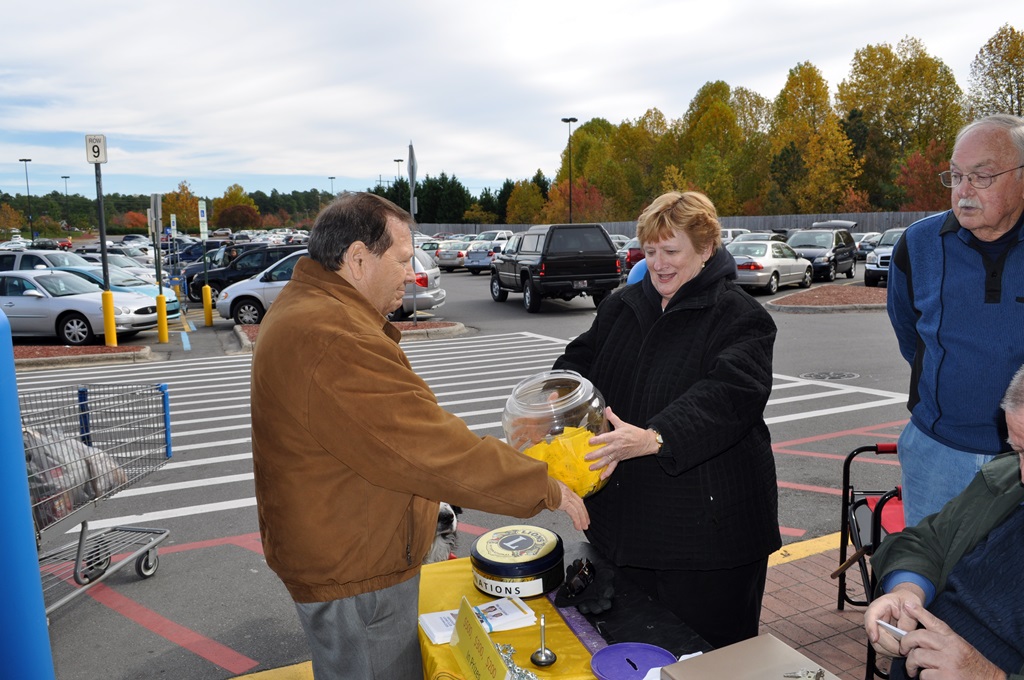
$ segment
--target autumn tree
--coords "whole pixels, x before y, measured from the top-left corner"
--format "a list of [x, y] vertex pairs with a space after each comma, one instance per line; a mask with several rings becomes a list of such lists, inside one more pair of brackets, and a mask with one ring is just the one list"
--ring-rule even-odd
[[148, 220], [147, 215], [137, 211], [128, 211], [113, 219], [112, 224], [128, 230], [140, 231], [144, 232], [148, 230]]
[[495, 224], [497, 220], [497, 214], [484, 210], [479, 202], [475, 202], [471, 206], [463, 215], [462, 222], [470, 224]]
[[965, 122], [964, 96], [950, 68], [942, 60], [928, 54], [920, 40], [906, 36], [897, 46], [897, 55], [900, 60], [900, 85], [903, 129], [899, 131], [902, 154], [925, 150], [933, 140], [951, 148], [957, 132]]
[[527, 180], [522, 180], [515, 183], [507, 204], [507, 224], [533, 224], [541, 222], [540, 217], [545, 202], [539, 188], [534, 182]]
[[971, 64], [969, 98], [973, 114], [978, 117], [998, 113], [1003, 113], [1024, 116], [1024, 32], [1016, 30], [1008, 23], [1000, 27], [996, 33], [980, 50]]
[[25, 215], [20, 211], [5, 202], [0, 205], [0, 231], [20, 230], [26, 223]]
[[170, 216], [174, 213], [178, 232], [187, 232], [199, 233], [198, 199], [192, 192], [189, 183], [183, 180], [178, 186], [177, 191], [163, 194], [161, 210], [162, 214], [162, 226], [170, 226]]
[[252, 229], [259, 228], [262, 224], [260, 216], [258, 212], [254, 206], [246, 205], [233, 205], [226, 208], [222, 209], [218, 216], [218, 226], [234, 229]]
[[906, 197], [901, 209], [907, 211], [935, 211], [948, 209], [950, 205], [950, 190], [942, 186], [937, 175], [948, 168], [949, 153], [945, 145], [937, 141], [932, 141], [924, 152], [916, 151], [910, 155], [900, 169], [898, 183], [903, 190]]
[[816, 132], [811, 136], [803, 153], [803, 158], [807, 171], [806, 179], [797, 185], [792, 193], [798, 210], [803, 213], [816, 213], [839, 212], [861, 170], [859, 162], [853, 157], [850, 142], [841, 129], [837, 118], [833, 115], [826, 118]]
[[790, 70], [783, 88], [774, 100], [774, 127], [772, 137], [772, 150], [774, 156], [791, 143], [802, 153], [812, 134], [816, 133], [828, 118], [835, 115], [830, 105], [828, 85], [818, 68], [809, 62], [803, 62]]
[[[584, 178], [574, 178], [572, 193], [572, 218], [575, 223], [604, 221], [607, 217], [606, 201], [597, 188], [591, 184]], [[569, 183], [567, 179], [552, 186], [549, 190], [548, 201], [544, 204], [539, 220], [546, 223], [559, 223], [568, 222]]]
[[246, 206], [250, 207], [259, 214], [258, 210], [254, 201], [245, 191], [241, 185], [233, 184], [226, 189], [223, 196], [213, 200], [213, 208], [211, 222], [218, 227], [227, 226], [220, 223], [220, 217], [222, 212], [233, 206]]

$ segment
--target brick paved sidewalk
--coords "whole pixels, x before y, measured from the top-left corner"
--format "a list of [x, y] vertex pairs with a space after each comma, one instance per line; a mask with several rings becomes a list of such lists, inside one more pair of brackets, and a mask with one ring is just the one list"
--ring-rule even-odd
[[[837, 609], [837, 581], [829, 577], [839, 564], [839, 549], [830, 550], [770, 566], [762, 608], [760, 632], [772, 634], [817, 662], [844, 680], [864, 680], [866, 658], [866, 635], [863, 629], [863, 607], [852, 607], [848, 603], [843, 611]], [[863, 589], [859, 572], [854, 568], [847, 572], [847, 584], [852, 597], [863, 600]]]

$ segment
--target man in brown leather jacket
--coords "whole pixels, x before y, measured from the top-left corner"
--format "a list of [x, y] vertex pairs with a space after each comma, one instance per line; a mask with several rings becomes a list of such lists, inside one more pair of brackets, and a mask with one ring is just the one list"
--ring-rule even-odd
[[533, 460], [494, 438], [475, 436], [460, 419], [441, 408], [426, 383], [414, 373], [399, 344], [400, 333], [385, 317], [401, 304], [406, 284], [413, 281], [411, 215], [387, 200], [369, 193], [344, 193], [320, 213], [310, 236], [308, 258], [303, 257], [262, 323], [252, 369], [252, 444], [259, 524], [267, 562], [284, 583], [295, 603], [311, 649], [315, 678], [414, 678], [422, 675], [416, 628], [420, 566], [435, 533], [439, 500], [495, 513], [527, 518], [545, 509], [566, 511], [580, 530], [590, 523], [581, 499], [547, 474], [546, 464]]

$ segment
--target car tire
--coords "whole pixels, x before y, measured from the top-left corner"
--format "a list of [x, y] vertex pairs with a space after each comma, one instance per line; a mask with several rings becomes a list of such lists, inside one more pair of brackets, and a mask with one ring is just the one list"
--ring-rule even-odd
[[599, 306], [602, 301], [607, 297], [607, 291], [601, 291], [599, 292], [595, 292], [591, 294], [594, 304], [595, 308]]
[[769, 294], [773, 295], [778, 292], [779, 286], [779, 277], [777, 272], [773, 272], [770, 277], [768, 284], [764, 287], [764, 291]]
[[481, 270], [475, 268], [473, 269], [469, 269], [470, 273], [475, 276], [480, 274]]
[[524, 307], [528, 313], [539, 313], [541, 304], [541, 297], [529, 279], [525, 279], [523, 289], [523, 301]]
[[188, 284], [188, 299], [194, 302], [202, 302], [202, 289], [201, 282], [195, 280]]
[[237, 302], [232, 314], [233, 319], [237, 325], [257, 325], [262, 321], [265, 311], [259, 301], [247, 298]]
[[507, 300], [508, 295], [508, 291], [501, 288], [500, 281], [497, 272], [492, 272], [490, 282], [490, 291], [492, 299], [497, 302], [503, 302]]
[[454, 272], [455, 268], [453, 267], [445, 267], [444, 270], [445, 272], [450, 273]]
[[812, 267], [807, 267], [805, 271], [804, 275], [800, 282], [799, 286], [802, 288], [810, 288], [812, 284], [813, 276], [813, 271]]
[[854, 259], [849, 270], [847, 271], [846, 276], [849, 280], [855, 278], [856, 274], [856, 260]]
[[827, 281], [831, 282], [835, 281], [837, 275], [837, 271], [835, 262], [830, 263], [825, 277]]
[[865, 286], [870, 287], [878, 287], [880, 280], [877, 278], [870, 276], [867, 271], [865, 274]]
[[400, 307], [388, 315], [388, 320], [393, 322], [398, 321], [402, 321], [412, 316], [411, 312], [406, 312], [404, 307]]
[[216, 307], [216, 302], [219, 297], [221, 290], [219, 284], [213, 283], [209, 284], [211, 301], [213, 306]]
[[64, 315], [58, 320], [56, 330], [58, 338], [69, 345], [76, 346], [81, 346], [90, 344], [95, 340], [95, 336], [87, 319], [82, 315], [76, 312], [72, 312]]

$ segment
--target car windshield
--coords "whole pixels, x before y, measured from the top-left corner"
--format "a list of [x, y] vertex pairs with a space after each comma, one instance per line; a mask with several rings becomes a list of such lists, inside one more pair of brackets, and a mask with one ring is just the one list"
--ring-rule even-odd
[[891, 230], [885, 232], [877, 243], [877, 246], [892, 246], [897, 243], [903, 232], [903, 230]]
[[810, 247], [829, 248], [832, 246], [833, 240], [831, 233], [803, 233], [799, 232], [791, 237], [788, 243], [791, 247]]
[[74, 275], [66, 272], [53, 272], [34, 278], [34, 282], [48, 292], [51, 296], [56, 297], [101, 291], [101, 287], [97, 284], [89, 282]]
[[471, 242], [468, 249], [471, 251], [487, 251], [491, 248], [490, 243], [484, 242]]
[[120, 267], [137, 267], [141, 266], [139, 262], [125, 255], [119, 254], [108, 253], [107, 260], [109, 264]]
[[763, 257], [767, 251], [767, 242], [734, 242], [726, 245], [726, 249], [732, 254], [735, 255], [755, 257]]
[[56, 253], [49, 253], [44, 256], [47, 261], [54, 267], [75, 266], [86, 266], [90, 264], [89, 262], [77, 254], [64, 252], [58, 252]]
[[499, 231], [489, 231], [478, 234], [475, 240], [485, 241], [484, 240], [490, 241], [496, 240], [498, 236]]
[[128, 272], [121, 270], [110, 269], [109, 274], [110, 283], [112, 286], [127, 287], [148, 286], [151, 285]]

